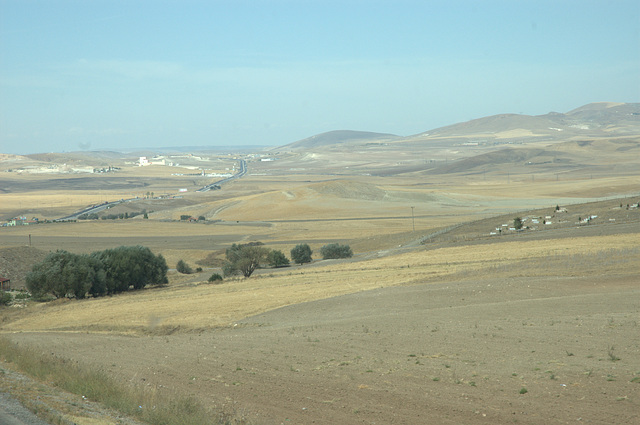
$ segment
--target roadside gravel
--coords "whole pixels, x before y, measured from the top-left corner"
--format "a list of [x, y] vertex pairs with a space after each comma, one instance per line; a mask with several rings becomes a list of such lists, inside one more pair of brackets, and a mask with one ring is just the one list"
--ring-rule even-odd
[[23, 406], [20, 402], [8, 394], [4, 393], [0, 393], [0, 424], [7, 425], [48, 425], [48, 423], [39, 418], [34, 414]]
[[144, 424], [111, 409], [106, 408], [98, 403], [90, 401], [82, 396], [70, 393], [31, 378], [16, 371], [9, 364], [0, 362], [0, 425], [48, 425], [53, 423], [64, 425], [142, 425]]

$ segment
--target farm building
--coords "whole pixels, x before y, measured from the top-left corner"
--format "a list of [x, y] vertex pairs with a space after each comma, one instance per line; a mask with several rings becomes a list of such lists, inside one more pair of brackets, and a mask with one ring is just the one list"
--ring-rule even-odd
[[0, 277], [0, 290], [2, 290], [7, 291], [11, 289], [10, 286], [10, 279], [2, 277]]

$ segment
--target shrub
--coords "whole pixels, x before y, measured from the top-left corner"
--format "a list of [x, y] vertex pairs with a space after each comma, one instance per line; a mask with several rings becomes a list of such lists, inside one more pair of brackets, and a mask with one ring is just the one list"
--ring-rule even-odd
[[8, 293], [0, 290], [0, 305], [8, 305], [12, 302], [12, 298], [11, 294]]
[[209, 277], [208, 282], [212, 282], [221, 281], [223, 280], [223, 278], [220, 274], [216, 273], [214, 273]]
[[176, 270], [180, 273], [185, 274], [192, 274], [193, 272], [192, 268], [184, 261], [183, 260], [179, 260], [176, 266]]
[[270, 266], [275, 267], [279, 267], [288, 266], [290, 262], [288, 258], [279, 250], [271, 250], [267, 256], [267, 261]]
[[329, 259], [350, 258], [354, 255], [349, 245], [342, 245], [335, 243], [326, 245], [321, 248], [321, 252], [323, 259]]
[[308, 263], [312, 261], [312, 251], [308, 244], [299, 244], [291, 250], [291, 258], [294, 262], [299, 264]]

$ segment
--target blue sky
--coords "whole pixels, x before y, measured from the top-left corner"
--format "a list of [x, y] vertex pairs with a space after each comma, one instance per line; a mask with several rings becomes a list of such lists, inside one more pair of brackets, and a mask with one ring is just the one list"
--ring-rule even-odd
[[544, 114], [550, 111], [564, 112], [595, 101], [640, 102], [640, 3], [636, 1], [412, 1], [342, 0], [124, 1], [0, 0], [0, 153], [17, 153], [178, 146], [282, 145], [326, 131], [345, 129], [391, 133], [407, 136], [454, 123], [500, 113]]

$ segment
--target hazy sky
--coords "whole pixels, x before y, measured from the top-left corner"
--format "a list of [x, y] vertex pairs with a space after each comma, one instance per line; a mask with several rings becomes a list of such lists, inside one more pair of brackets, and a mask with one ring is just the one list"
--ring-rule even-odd
[[499, 113], [543, 114], [552, 111], [564, 112], [594, 101], [640, 102], [640, 1], [572, 1], [448, 1], [264, 0], [194, 1], [94, 0], [60, 1], [0, 0], [0, 153], [22, 153], [192, 145], [282, 145], [326, 131], [345, 129], [392, 133], [404, 136], [459, 122]]

